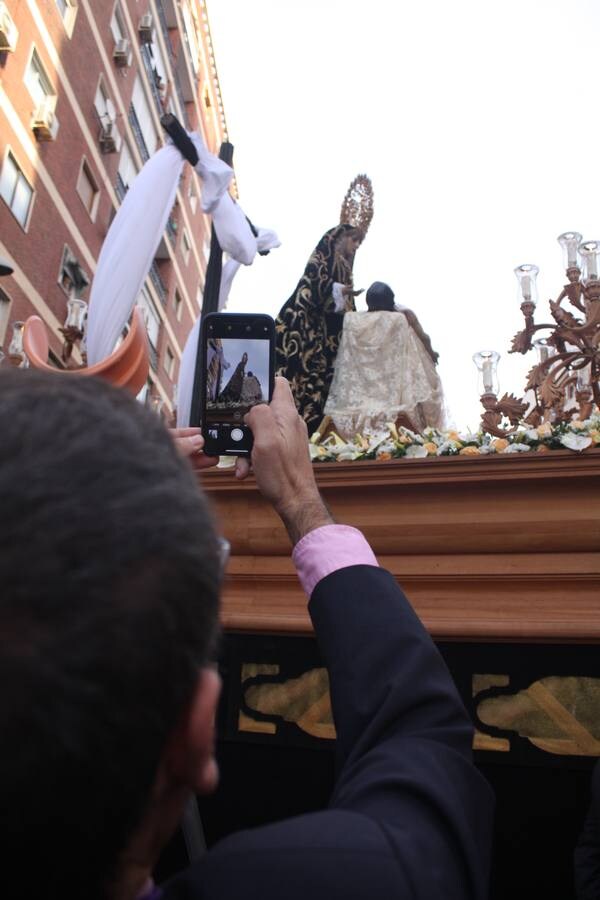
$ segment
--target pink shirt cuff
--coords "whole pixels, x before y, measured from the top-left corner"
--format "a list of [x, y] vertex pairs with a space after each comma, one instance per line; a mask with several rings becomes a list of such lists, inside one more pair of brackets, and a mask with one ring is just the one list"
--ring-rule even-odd
[[332, 524], [315, 529], [304, 536], [294, 547], [292, 557], [300, 581], [304, 590], [309, 597], [320, 580], [339, 569], [354, 565], [367, 565], [378, 566], [376, 558], [370, 546], [360, 531], [350, 526]]

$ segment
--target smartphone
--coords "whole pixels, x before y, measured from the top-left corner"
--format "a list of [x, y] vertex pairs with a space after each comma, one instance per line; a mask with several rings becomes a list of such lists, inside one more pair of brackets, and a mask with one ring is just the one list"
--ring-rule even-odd
[[204, 452], [208, 455], [250, 455], [252, 448], [252, 432], [244, 423], [244, 416], [254, 405], [270, 402], [273, 393], [275, 354], [275, 322], [270, 316], [261, 314], [209, 313], [202, 317], [198, 358], [190, 425], [200, 425], [205, 442]]

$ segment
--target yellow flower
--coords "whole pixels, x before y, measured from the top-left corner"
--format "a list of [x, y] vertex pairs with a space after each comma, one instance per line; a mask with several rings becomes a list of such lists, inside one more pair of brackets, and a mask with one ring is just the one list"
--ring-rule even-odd
[[446, 435], [447, 439], [453, 441], [457, 441], [457, 443], [460, 439], [458, 432], [455, 430], [449, 430]]
[[477, 447], [471, 445], [463, 447], [459, 452], [459, 455], [465, 455], [469, 456], [480, 455]]
[[541, 438], [550, 437], [552, 434], [552, 425], [548, 422], [544, 422], [537, 427], [538, 436]]
[[379, 460], [388, 460], [392, 458], [391, 453], [387, 451], [381, 451], [376, 455], [376, 459]]
[[507, 448], [509, 444], [508, 440], [501, 438], [497, 438], [492, 441], [491, 446], [498, 452], [503, 452]]
[[584, 430], [586, 427], [584, 423], [582, 421], [575, 419], [576, 420], [572, 420], [569, 424], [569, 427], [574, 430]]
[[597, 444], [600, 443], [600, 431], [596, 430], [593, 430], [589, 432], [590, 437], [592, 438], [593, 442]]
[[544, 453], [546, 452], [550, 452], [550, 448], [547, 445], [541, 444], [537, 447], [537, 450], [538, 454], [540, 452]]
[[424, 448], [427, 452], [429, 454], [436, 454], [437, 450], [437, 445], [432, 442], [428, 442], [423, 444]]

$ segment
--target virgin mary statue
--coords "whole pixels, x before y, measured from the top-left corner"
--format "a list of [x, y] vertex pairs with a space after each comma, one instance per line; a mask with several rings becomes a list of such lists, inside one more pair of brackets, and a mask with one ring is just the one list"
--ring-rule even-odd
[[343, 204], [339, 225], [327, 231], [316, 246], [293, 293], [281, 309], [276, 320], [276, 373], [286, 377], [290, 383], [299, 413], [305, 419], [310, 435], [318, 428], [324, 416], [324, 409], [332, 378], [345, 313], [355, 309], [354, 302], [353, 277], [352, 273], [355, 253], [367, 232], [373, 213], [373, 200], [370, 179], [360, 174], [351, 184]]

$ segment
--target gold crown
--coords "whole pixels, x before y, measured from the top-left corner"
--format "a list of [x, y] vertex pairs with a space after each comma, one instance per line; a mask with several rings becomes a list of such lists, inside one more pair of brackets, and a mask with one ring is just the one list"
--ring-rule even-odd
[[359, 229], [365, 237], [373, 216], [373, 190], [371, 180], [364, 174], [358, 174], [351, 183], [347, 191], [341, 208], [340, 219], [340, 224], [349, 224]]

